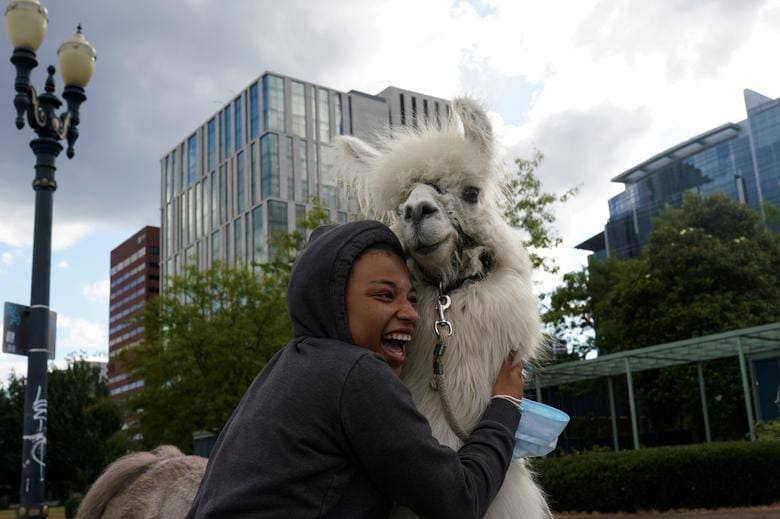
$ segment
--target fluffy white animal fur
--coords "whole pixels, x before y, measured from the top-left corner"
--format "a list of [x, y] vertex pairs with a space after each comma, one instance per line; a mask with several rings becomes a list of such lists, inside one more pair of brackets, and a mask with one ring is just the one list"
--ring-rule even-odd
[[[501, 216], [502, 186], [501, 168], [494, 163], [491, 125], [482, 109], [471, 100], [454, 100], [455, 112], [460, 116], [462, 127], [450, 120], [443, 128], [424, 128], [416, 132], [402, 133], [384, 141], [378, 149], [351, 137], [336, 141], [336, 168], [356, 191], [364, 211], [391, 224], [411, 255], [410, 266], [416, 278], [420, 319], [413, 343], [407, 346], [408, 359], [402, 375], [420, 411], [429, 419], [434, 434], [442, 443], [457, 449], [462, 445], [443, 417], [439, 394], [430, 389], [432, 353], [435, 342], [433, 323], [438, 280], [454, 288], [448, 292], [453, 302], [446, 315], [453, 322], [455, 334], [446, 340], [445, 379], [458, 422], [470, 432], [487, 406], [500, 365], [511, 349], [519, 349], [518, 359], [529, 360], [540, 351], [541, 337], [538, 311], [531, 283], [531, 263], [519, 239]], [[174, 446], [162, 446], [152, 452], [131, 454], [110, 465], [90, 489], [80, 507], [78, 518], [183, 518], [188, 511], [206, 468], [206, 459], [182, 455]], [[504, 484], [485, 516], [492, 519], [514, 518], [537, 519], [551, 516], [544, 497], [522, 459], [511, 463]], [[400, 507], [394, 511], [395, 518], [414, 516]]]
[[75, 519], [183, 519], [188, 512], [206, 468], [207, 459], [196, 456], [184, 456], [176, 447], [168, 445], [159, 447], [151, 452], [140, 452], [125, 456], [110, 465], [93, 484], [84, 498]]
[[[436, 340], [432, 323], [438, 318], [434, 309], [441, 282], [453, 300], [446, 317], [454, 324], [454, 335], [445, 339], [445, 380], [456, 419], [467, 432], [473, 429], [487, 406], [500, 365], [511, 349], [519, 349], [518, 360], [528, 361], [538, 355], [543, 344], [537, 302], [532, 290], [530, 259], [519, 238], [502, 217], [504, 171], [494, 159], [492, 129], [485, 112], [475, 101], [461, 97], [452, 103], [460, 120], [447, 121], [443, 128], [429, 126], [383, 138], [377, 148], [350, 136], [337, 140], [334, 165], [346, 186], [354, 191], [364, 213], [389, 223], [408, 251], [417, 289], [420, 318], [413, 341], [407, 347], [407, 362], [401, 375], [419, 409], [429, 420], [434, 434], [441, 443], [457, 449], [463, 444], [445, 420], [439, 394], [431, 388], [433, 350]], [[493, 519], [521, 517], [535, 519], [551, 516], [543, 494], [523, 460], [514, 460], [511, 465], [504, 484], [485, 516]], [[395, 517], [412, 516], [408, 510], [397, 509]]]

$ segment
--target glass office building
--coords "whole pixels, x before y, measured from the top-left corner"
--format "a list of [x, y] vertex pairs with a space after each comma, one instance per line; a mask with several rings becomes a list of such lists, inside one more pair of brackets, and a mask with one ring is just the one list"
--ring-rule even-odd
[[326, 150], [331, 140], [340, 135], [353, 135], [369, 141], [396, 126], [416, 126], [424, 121], [436, 123], [449, 116], [450, 106], [446, 100], [390, 86], [375, 96], [357, 91], [343, 92], [278, 74], [266, 72], [184, 138], [161, 159], [161, 264], [163, 276], [182, 273], [186, 264], [207, 268], [216, 260], [232, 264], [264, 263], [271, 254], [269, 237], [276, 231], [294, 231], [316, 197], [328, 208], [332, 222], [346, 222], [355, 211], [355, 206], [337, 185]]
[[692, 138], [650, 158], [612, 179], [625, 185], [625, 190], [608, 201], [610, 216], [604, 231], [577, 246], [577, 248], [593, 251], [598, 259], [614, 254], [623, 259], [637, 257], [645, 244], [652, 229], [652, 219], [668, 206], [680, 207], [685, 192], [694, 192], [705, 196], [718, 192], [749, 206], [762, 214], [766, 221], [766, 211], [768, 204], [780, 208], [780, 99], [774, 100], [747, 89], [745, 95], [747, 119], [738, 123], [728, 123]]

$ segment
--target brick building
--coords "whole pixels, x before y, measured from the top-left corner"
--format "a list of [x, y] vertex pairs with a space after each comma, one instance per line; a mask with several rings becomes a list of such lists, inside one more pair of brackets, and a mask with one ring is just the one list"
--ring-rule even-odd
[[126, 394], [143, 386], [143, 380], [131, 380], [118, 362], [117, 355], [122, 351], [139, 343], [143, 338], [143, 326], [132, 321], [149, 299], [159, 294], [160, 227], [146, 226], [111, 251], [110, 258], [109, 356], [108, 371], [108, 386], [112, 398], [121, 398]]

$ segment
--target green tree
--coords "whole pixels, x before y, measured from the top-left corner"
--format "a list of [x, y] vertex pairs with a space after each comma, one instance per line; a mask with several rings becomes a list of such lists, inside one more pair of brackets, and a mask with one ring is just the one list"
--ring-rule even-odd
[[286, 303], [286, 289], [294, 260], [305, 241], [305, 230], [314, 228], [326, 218], [326, 211], [317, 203], [314, 208], [298, 225], [300, 230], [292, 233], [277, 233], [272, 237], [271, 260], [264, 265], [230, 267], [217, 262], [210, 269], [201, 271], [194, 266], [187, 267], [184, 275], [169, 279], [163, 294], [151, 301], [139, 315], [145, 329], [145, 338], [142, 344], [125, 352], [119, 359], [127, 368], [132, 378], [145, 380], [142, 390], [128, 397], [127, 410], [133, 433], [140, 433], [142, 447], [149, 448], [165, 443], [174, 444], [188, 453], [192, 448], [192, 434], [196, 431], [218, 433], [233, 411], [249, 384], [275, 353], [292, 338]]
[[563, 275], [562, 284], [544, 299], [544, 310], [542, 314], [542, 320], [545, 324], [552, 339], [567, 348], [569, 355], [556, 355], [556, 361], [560, 362], [584, 358], [587, 353], [594, 348], [593, 332], [594, 328], [592, 302], [590, 295], [588, 270], [583, 268], [579, 271], [570, 272]]
[[64, 498], [75, 492], [83, 492], [97, 477], [104, 467], [126, 451], [125, 437], [121, 430], [121, 410], [118, 404], [109, 398], [107, 383], [99, 367], [80, 358], [70, 358], [66, 369], [54, 369], [49, 372], [48, 383], [48, 420], [47, 479], [57, 493]]
[[669, 208], [655, 220], [653, 230], [639, 260], [623, 262], [613, 262], [605, 268], [592, 270], [591, 277], [605, 276], [610, 283], [601, 283], [602, 292], [593, 292], [597, 344], [605, 351], [614, 352], [780, 320], [780, 236], [766, 230], [756, 212], [720, 194], [706, 197], [689, 194], [679, 209]]
[[22, 428], [24, 408], [25, 384], [23, 377], [18, 377], [12, 372], [5, 387], [0, 386], [0, 496], [8, 494], [12, 500], [18, 496], [20, 477], [22, 445]]
[[528, 249], [534, 268], [541, 268], [550, 273], [557, 273], [559, 269], [553, 258], [541, 255], [537, 251], [541, 249], [552, 249], [561, 244], [562, 238], [552, 226], [555, 220], [553, 209], [556, 204], [564, 203], [577, 194], [578, 188], [572, 188], [560, 195], [543, 191], [541, 180], [534, 173], [541, 163], [543, 155], [539, 150], [535, 150], [532, 159], [515, 159], [517, 169], [507, 185], [507, 204], [504, 215], [511, 226], [525, 230], [527, 236], [522, 243]]
[[[595, 342], [600, 352], [611, 353], [777, 321], [780, 317], [780, 236], [767, 230], [756, 212], [722, 195], [703, 197], [689, 194], [680, 208], [668, 208], [656, 219], [648, 242], [639, 259], [621, 261], [613, 258], [591, 263], [587, 273], [573, 273], [565, 278], [566, 283], [552, 294], [551, 307], [544, 318], [565, 334], [567, 323], [574, 323], [577, 333], [592, 325], [595, 329]], [[696, 367], [690, 365], [635, 374], [638, 397], [646, 403], [645, 415], [653, 431], [690, 430], [699, 440], [703, 436]], [[704, 368], [713, 432], [716, 438], [732, 439], [742, 437], [744, 417], [740, 376], [735, 358], [705, 363]]]
[[[98, 367], [81, 359], [72, 358], [65, 369], [53, 369], [49, 371], [48, 382], [47, 463], [46, 467], [47, 489], [63, 499], [73, 492], [83, 492], [106, 465], [125, 451], [124, 436], [121, 432], [121, 413], [118, 405], [109, 399], [106, 381], [102, 376]], [[12, 499], [18, 496], [22, 448], [21, 440], [26, 382], [25, 378], [11, 375], [5, 390], [0, 390], [0, 485], [9, 488]]]

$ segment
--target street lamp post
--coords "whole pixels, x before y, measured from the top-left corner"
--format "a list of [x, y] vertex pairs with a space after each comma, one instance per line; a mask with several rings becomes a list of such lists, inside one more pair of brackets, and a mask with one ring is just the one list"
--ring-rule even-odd
[[55, 94], [54, 67], [49, 65], [44, 91], [39, 96], [30, 81], [30, 73], [37, 65], [36, 52], [44, 37], [48, 21], [48, 13], [38, 0], [10, 0], [5, 12], [9, 37], [14, 48], [11, 60], [16, 69], [14, 104], [17, 112], [16, 127], [22, 129], [26, 120], [38, 136], [29, 143], [36, 158], [35, 177], [32, 186], [35, 192], [35, 221], [34, 225], [31, 293], [25, 350], [28, 358], [28, 366], [24, 413], [23, 440], [19, 518], [40, 518], [49, 515], [45, 502], [45, 465], [47, 409], [47, 363], [50, 340], [49, 319], [51, 242], [53, 195], [57, 187], [55, 178], [56, 158], [62, 150], [61, 140], [67, 140], [67, 157], [72, 158], [74, 154], [74, 144], [78, 137], [79, 107], [86, 99], [85, 88], [92, 74], [96, 57], [95, 50], [84, 37], [79, 26], [76, 34], [64, 42], [58, 50], [59, 66], [65, 86], [62, 96], [67, 103], [67, 109], [61, 114], [56, 113], [62, 104]]

